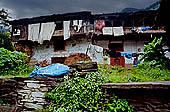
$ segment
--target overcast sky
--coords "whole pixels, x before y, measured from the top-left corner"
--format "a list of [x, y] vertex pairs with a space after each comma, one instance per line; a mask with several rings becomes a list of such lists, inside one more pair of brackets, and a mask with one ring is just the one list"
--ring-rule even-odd
[[0, 9], [4, 8], [9, 10], [9, 11], [14, 19], [37, 16], [46, 15], [57, 13], [77, 12], [80, 11], [90, 11], [93, 13], [105, 13], [118, 12], [125, 8], [129, 7], [134, 8], [144, 8], [159, 0], [0, 0]]

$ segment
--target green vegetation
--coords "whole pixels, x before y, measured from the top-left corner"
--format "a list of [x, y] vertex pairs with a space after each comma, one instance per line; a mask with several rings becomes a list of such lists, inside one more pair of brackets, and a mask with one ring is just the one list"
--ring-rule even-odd
[[136, 82], [153, 81], [170, 81], [170, 71], [166, 69], [162, 69], [161, 65], [154, 66], [149, 63], [142, 63], [144, 64], [140, 64], [136, 67], [130, 70], [128, 70], [122, 67], [118, 66], [101, 65], [97, 66], [99, 67], [98, 71], [100, 74], [104, 74], [104, 75], [106, 78], [107, 82], [117, 83], [118, 82]]
[[164, 44], [165, 45], [162, 40], [162, 38], [158, 38], [154, 37], [156, 38], [151, 42], [148, 44], [144, 46], [144, 54], [142, 55], [142, 59], [140, 59], [145, 61], [143, 62], [147, 62], [149, 63], [153, 66], [161, 65], [163, 69], [169, 68], [168, 65], [169, 64], [166, 57], [165, 56], [165, 50], [163, 48]]
[[5, 105], [9, 107], [11, 106], [11, 103], [10, 105], [8, 101], [7, 103], [4, 99], [0, 98], [0, 105]]
[[14, 47], [11, 41], [11, 36], [10, 32], [0, 32], [0, 48], [4, 48], [9, 50], [14, 51], [15, 48]]
[[93, 111], [104, 112], [102, 111], [109, 112], [121, 112], [126, 111], [131, 112], [133, 111], [133, 107], [129, 105], [127, 101], [123, 99], [119, 99], [115, 96], [112, 97], [108, 99], [105, 97], [106, 93], [102, 91], [100, 87], [102, 83], [111, 82], [113, 83], [132, 82], [157, 81], [170, 81], [170, 73], [166, 57], [165, 56], [163, 48], [162, 38], [158, 39], [155, 38], [152, 42], [145, 46], [144, 50], [145, 52], [142, 57], [143, 62], [136, 67], [130, 70], [128, 70], [124, 68], [119, 66], [99, 65], [98, 66], [98, 72], [94, 73], [90, 73], [85, 76], [85, 78], [83, 78], [79, 77], [77, 73], [73, 78], [68, 81], [67, 81], [62, 84], [58, 84], [56, 88], [50, 92], [45, 95], [51, 100], [51, 102], [49, 108], [48, 107], [49, 111], [68, 112], [84, 112]]
[[0, 24], [4, 24], [2, 25], [7, 26], [9, 25], [7, 22], [10, 17], [8, 11], [9, 10], [1, 9], [0, 10], [0, 17], [1, 23]]
[[13, 52], [3, 48], [0, 48], [0, 70], [1, 70], [0, 72], [1, 76], [9, 77], [18, 76], [28, 76], [28, 75], [33, 69], [33, 67], [29, 67], [26, 63], [28, 56], [24, 53], [19, 52], [15, 51]]
[[99, 70], [97, 71], [101, 74], [105, 74], [104, 75], [107, 79], [106, 78], [107, 82], [115, 82], [113, 83], [120, 82], [135, 82], [154, 81], [170, 81], [170, 72], [169, 68], [170, 68], [169, 64], [165, 56], [165, 51], [163, 48], [164, 44], [162, 40], [162, 38], [155, 38], [152, 42], [147, 45], [144, 46], [144, 55], [143, 53], [141, 60], [143, 61], [138, 66], [130, 70], [127, 70], [122, 67], [117, 66], [99, 65]]
[[49, 107], [49, 111], [68, 112], [90, 112], [88, 111], [95, 112], [124, 112], [126, 111], [131, 112], [133, 111], [133, 107], [129, 105], [127, 101], [124, 99], [119, 99], [115, 96], [108, 99], [105, 96], [106, 92], [102, 92], [101, 87], [100, 89], [101, 84], [105, 82], [105, 80], [104, 76], [98, 73], [90, 73], [85, 76], [85, 78], [80, 77], [78, 73], [74, 73], [75, 77], [67, 81], [62, 84], [58, 84], [56, 88], [50, 92], [46, 94], [47, 98], [49, 98], [51, 102], [50, 103]]
[[4, 102], [2, 98], [0, 98], [0, 104], [3, 104]]

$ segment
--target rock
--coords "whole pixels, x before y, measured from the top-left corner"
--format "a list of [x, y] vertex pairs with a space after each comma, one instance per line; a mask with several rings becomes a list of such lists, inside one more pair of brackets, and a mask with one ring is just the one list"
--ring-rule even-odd
[[48, 88], [46, 87], [41, 87], [43, 88], [38, 89], [43, 92], [47, 92], [48, 90]]
[[31, 80], [26, 80], [23, 82], [30, 83], [39, 83], [41, 81]]
[[36, 104], [32, 103], [26, 103], [23, 105], [27, 108], [38, 109], [43, 109], [43, 106], [41, 105]]
[[44, 97], [44, 93], [40, 92], [32, 92], [32, 97], [40, 98], [41, 96], [41, 98]]
[[30, 88], [40, 88], [40, 84], [32, 83], [27, 83], [27, 87]]
[[28, 94], [32, 92], [29, 90], [20, 90], [19, 89], [18, 94], [24, 94], [22, 93]]

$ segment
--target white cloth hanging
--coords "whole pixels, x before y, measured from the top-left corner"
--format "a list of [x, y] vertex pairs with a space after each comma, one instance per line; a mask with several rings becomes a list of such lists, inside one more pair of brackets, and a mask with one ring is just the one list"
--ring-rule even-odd
[[41, 28], [39, 36], [39, 40], [38, 43], [43, 44], [43, 41], [46, 40], [51, 40], [51, 38], [54, 32], [56, 25], [54, 22], [49, 22], [47, 23], [43, 23], [41, 24]]
[[102, 29], [103, 35], [113, 35], [113, 27], [105, 27]]
[[39, 41], [39, 35], [40, 27], [40, 23], [36, 23], [38, 24], [32, 24], [28, 25], [28, 40], [35, 41]]
[[124, 35], [124, 32], [123, 27], [113, 27], [113, 30], [114, 36], [120, 36]]
[[103, 47], [98, 46], [94, 45], [95, 49], [96, 52], [99, 53], [103, 52]]
[[75, 31], [76, 29], [76, 33], [77, 31], [78, 33], [83, 25], [83, 20], [73, 20], [73, 27]]
[[101, 63], [101, 60], [103, 60], [103, 48], [102, 47], [90, 44], [89, 44], [88, 48], [88, 52], [87, 53], [89, 57], [90, 55], [90, 57], [94, 63], [95, 62]]
[[65, 21], [63, 22], [64, 30], [64, 40], [68, 39], [69, 37], [70, 39], [70, 32], [71, 34], [70, 29], [70, 21]]

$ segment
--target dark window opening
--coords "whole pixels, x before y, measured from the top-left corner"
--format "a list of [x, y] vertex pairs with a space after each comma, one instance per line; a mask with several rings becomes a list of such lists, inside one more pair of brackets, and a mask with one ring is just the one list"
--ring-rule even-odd
[[65, 59], [67, 58], [65, 57], [51, 57], [51, 62], [52, 64], [57, 63], [65, 64], [64, 63]]
[[61, 21], [56, 21], [55, 23], [56, 25], [55, 30], [62, 30], [63, 28], [63, 22]]
[[63, 50], [65, 50], [65, 42], [63, 37], [54, 37], [53, 39], [54, 51]]
[[112, 25], [111, 21], [105, 21], [105, 26], [108, 27], [112, 27]]
[[115, 51], [121, 51], [122, 53], [123, 49], [123, 43], [109, 43], [109, 49]]
[[113, 21], [112, 25], [113, 23], [113, 27], [118, 27], [122, 26], [122, 22], [119, 20], [113, 20]]

